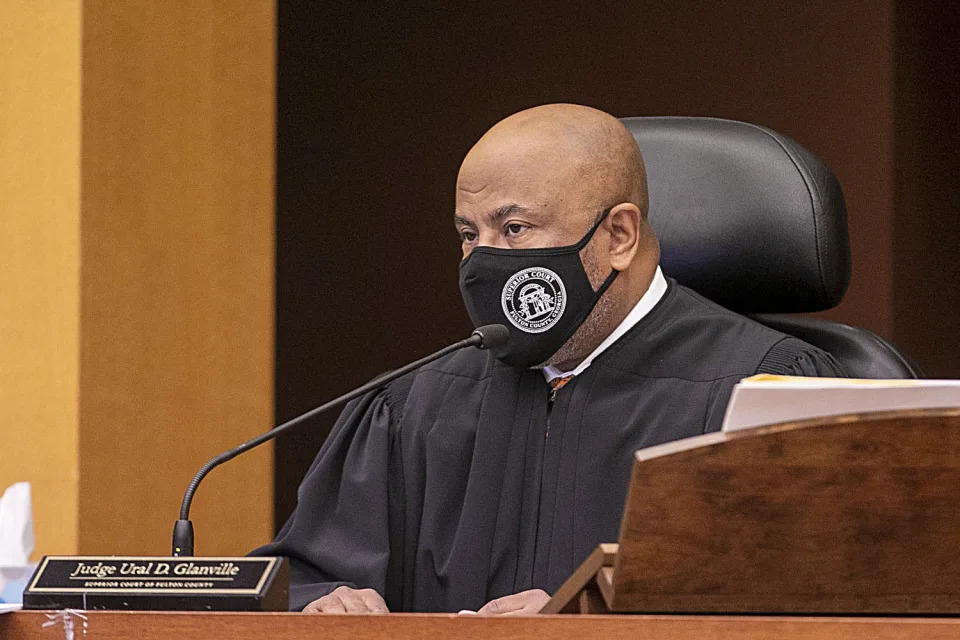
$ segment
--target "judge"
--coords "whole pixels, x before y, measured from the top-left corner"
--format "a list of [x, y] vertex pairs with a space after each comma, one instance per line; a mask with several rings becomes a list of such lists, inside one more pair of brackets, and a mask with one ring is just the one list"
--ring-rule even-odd
[[648, 199], [643, 161], [635, 140], [619, 121], [604, 112], [576, 105], [546, 105], [518, 113], [493, 126], [468, 153], [457, 176], [455, 225], [461, 241], [460, 286], [468, 313], [475, 324], [503, 323], [511, 335], [502, 352], [462, 350], [426, 366], [348, 405], [299, 488], [297, 509], [273, 542], [255, 553], [290, 557], [292, 568], [291, 607], [311, 612], [478, 611], [483, 614], [535, 613], [598, 543], [617, 540], [634, 450], [718, 429], [734, 383], [755, 373], [843, 376], [841, 366], [825, 352], [722, 308], [666, 277], [659, 268], [659, 244], [647, 220]]

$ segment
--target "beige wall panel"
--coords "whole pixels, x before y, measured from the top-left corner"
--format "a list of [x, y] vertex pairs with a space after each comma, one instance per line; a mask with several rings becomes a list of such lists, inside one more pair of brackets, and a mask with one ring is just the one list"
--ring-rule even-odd
[[[84, 5], [82, 233], [81, 438], [80, 550], [84, 553], [169, 553], [170, 534], [182, 493], [196, 469], [211, 456], [273, 426], [274, 75], [275, 9], [273, 1], [213, 2], [88, 0]], [[272, 450], [266, 446], [212, 473], [200, 491], [193, 510], [199, 554], [237, 554], [268, 540], [272, 531]]]
[[8, 0], [0, 12], [0, 490], [18, 480], [32, 482], [37, 553], [75, 553], [77, 544], [77, 424], [80, 148], [80, 0]]

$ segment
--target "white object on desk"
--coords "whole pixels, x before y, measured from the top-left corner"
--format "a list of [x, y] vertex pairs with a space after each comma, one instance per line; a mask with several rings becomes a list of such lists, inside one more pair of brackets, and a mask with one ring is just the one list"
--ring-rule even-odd
[[734, 387], [724, 418], [722, 431], [731, 431], [784, 422], [855, 413], [895, 410], [960, 407], [960, 380], [876, 380], [779, 376], [762, 374], [744, 379]]
[[[20, 582], [26, 582], [34, 568], [29, 565], [29, 559], [34, 547], [30, 483], [20, 482], [8, 487], [0, 499], [0, 604], [4, 599], [11, 600], [11, 590], [15, 591], [16, 602], [20, 601], [22, 589]], [[10, 583], [10, 589], [5, 588]]]

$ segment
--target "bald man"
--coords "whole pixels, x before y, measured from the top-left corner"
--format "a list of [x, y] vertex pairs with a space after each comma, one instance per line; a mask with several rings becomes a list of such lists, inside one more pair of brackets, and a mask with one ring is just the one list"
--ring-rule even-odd
[[320, 613], [467, 610], [492, 615], [534, 614], [599, 542], [616, 541], [634, 450], [718, 429], [734, 383], [756, 373], [843, 376], [843, 370], [829, 355], [715, 305], [661, 274], [657, 239], [647, 220], [646, 178], [641, 153], [629, 132], [613, 116], [579, 105], [547, 105], [518, 113], [497, 124], [480, 139], [464, 160], [457, 180], [455, 224], [463, 246], [459, 285], [474, 324], [501, 323], [510, 329], [510, 340], [496, 353], [466, 349], [432, 363], [347, 406], [300, 487], [297, 509], [273, 542], [255, 553], [289, 556], [292, 564], [291, 608]]

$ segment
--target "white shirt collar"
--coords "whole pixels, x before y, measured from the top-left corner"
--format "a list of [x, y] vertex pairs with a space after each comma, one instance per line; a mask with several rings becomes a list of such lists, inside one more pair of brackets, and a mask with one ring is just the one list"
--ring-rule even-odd
[[551, 366], [546, 366], [542, 370], [544, 376], [548, 382], [558, 377], [575, 376], [581, 373], [605, 350], [617, 341], [632, 328], [653, 309], [667, 291], [667, 282], [658, 265], [655, 274], [647, 290], [634, 307], [612, 333], [572, 371], [562, 372]]

